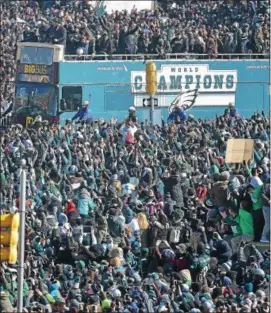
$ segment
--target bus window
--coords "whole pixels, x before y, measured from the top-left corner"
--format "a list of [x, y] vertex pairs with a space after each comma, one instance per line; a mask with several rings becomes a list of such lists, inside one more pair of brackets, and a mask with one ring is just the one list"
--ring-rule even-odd
[[34, 64], [47, 65], [51, 65], [53, 62], [54, 49], [53, 48], [39, 47], [31, 47], [25, 46], [27, 47], [22, 47], [21, 52], [21, 57], [20, 62], [23, 64]]
[[53, 87], [48, 85], [34, 84], [22, 84], [24, 83], [16, 85], [16, 91], [15, 106], [14, 113], [26, 116], [38, 115], [47, 116], [48, 114], [48, 105], [50, 102], [50, 98], [52, 91]]
[[77, 111], [78, 107], [81, 107], [82, 101], [82, 87], [80, 86], [66, 86], [62, 88], [62, 98], [65, 100], [66, 104], [66, 111]]

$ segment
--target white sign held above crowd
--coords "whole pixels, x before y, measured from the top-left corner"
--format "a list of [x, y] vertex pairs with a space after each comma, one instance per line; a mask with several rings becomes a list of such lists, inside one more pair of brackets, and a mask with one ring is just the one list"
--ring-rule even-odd
[[146, 9], [149, 10], [154, 8], [154, 2], [156, 1], [104, 1], [104, 5], [106, 6], [106, 11], [110, 13], [110, 12], [118, 10], [118, 11], [127, 10], [129, 13], [134, 7], [135, 6], [136, 7], [138, 11]]

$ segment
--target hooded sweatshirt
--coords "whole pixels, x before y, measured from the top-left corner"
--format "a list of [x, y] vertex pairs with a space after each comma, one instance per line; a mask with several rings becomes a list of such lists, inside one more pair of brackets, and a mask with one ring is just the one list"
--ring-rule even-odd
[[89, 214], [89, 210], [93, 210], [94, 208], [94, 203], [91, 198], [90, 195], [86, 189], [82, 189], [79, 196], [77, 208], [78, 208], [78, 213], [81, 215], [87, 216]]
[[220, 240], [215, 244], [216, 252], [219, 264], [221, 264], [229, 261], [232, 255], [232, 251], [228, 243], [224, 240]]

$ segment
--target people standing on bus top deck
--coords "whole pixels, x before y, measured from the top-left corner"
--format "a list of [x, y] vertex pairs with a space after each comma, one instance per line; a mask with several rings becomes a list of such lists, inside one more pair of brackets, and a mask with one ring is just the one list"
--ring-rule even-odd
[[233, 103], [229, 103], [228, 108], [229, 106], [229, 111], [230, 115], [233, 119], [233, 117], [238, 117], [239, 115], [239, 113], [237, 109], [236, 109], [234, 104]]
[[175, 122], [174, 123], [181, 121], [186, 121], [188, 119], [188, 115], [187, 115], [186, 111], [181, 108], [176, 106], [173, 111], [169, 114], [167, 121], [169, 123]]
[[225, 114], [229, 114], [230, 118], [236, 118], [240, 116], [239, 112], [235, 107], [235, 106], [231, 101], [228, 105], [228, 107], [229, 108], [225, 109]]
[[91, 122], [93, 117], [92, 115], [92, 111], [88, 108], [89, 102], [87, 101], [83, 101], [82, 106], [77, 112], [72, 119], [73, 120], [77, 120], [75, 119], [79, 118], [79, 120], [84, 120], [88, 122]]
[[50, 28], [48, 32], [48, 35], [52, 43], [66, 46], [67, 32], [66, 28], [63, 27], [60, 21], [56, 19]]
[[133, 106], [132, 105], [129, 109], [129, 114], [127, 119], [130, 121], [132, 121], [134, 123], [138, 122], [138, 118], [136, 116], [136, 108]]
[[36, 31], [33, 27], [31, 28], [30, 26], [26, 26], [26, 27], [23, 33], [23, 42], [38, 42], [39, 40], [38, 36], [37, 35], [37, 29]]
[[38, 29], [38, 34], [39, 42], [43, 43], [47, 43], [48, 41], [48, 31], [50, 28], [48, 21], [45, 19], [43, 19], [40, 24], [40, 27]]

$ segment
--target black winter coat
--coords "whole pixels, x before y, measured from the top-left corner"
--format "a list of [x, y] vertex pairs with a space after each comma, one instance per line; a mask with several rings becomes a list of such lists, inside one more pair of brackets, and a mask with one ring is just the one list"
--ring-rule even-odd
[[66, 46], [67, 32], [67, 31], [64, 27], [60, 26], [59, 28], [51, 27], [48, 32], [48, 35], [53, 44], [54, 43]]
[[119, 53], [131, 53], [129, 54], [135, 53], [135, 49], [134, 38], [133, 34], [138, 30], [138, 26], [137, 25], [134, 29], [126, 32], [123, 30], [120, 31], [119, 38], [119, 42], [118, 46], [119, 50]]
[[184, 205], [183, 197], [183, 193], [181, 184], [177, 178], [173, 176], [172, 176], [168, 178], [163, 178], [163, 181], [165, 186], [164, 190], [165, 194], [168, 192], [170, 193], [172, 200], [176, 202], [176, 203], [179, 207], [183, 207]]

